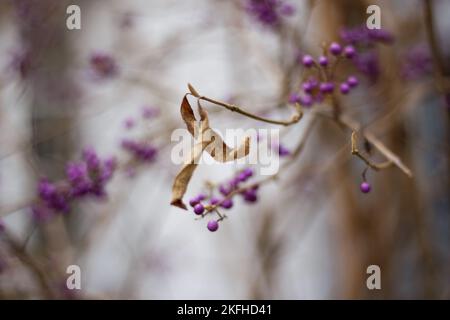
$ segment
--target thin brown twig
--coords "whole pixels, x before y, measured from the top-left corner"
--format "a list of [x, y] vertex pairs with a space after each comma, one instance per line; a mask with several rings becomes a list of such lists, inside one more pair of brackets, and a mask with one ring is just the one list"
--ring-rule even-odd
[[292, 116], [290, 120], [285, 121], [281, 120], [275, 120], [263, 117], [256, 115], [244, 110], [236, 105], [213, 99], [206, 96], [201, 95], [195, 90], [191, 84], [187, 84], [191, 95], [195, 97], [199, 100], [207, 101], [215, 105], [223, 107], [229, 110], [229, 111], [236, 112], [247, 117], [263, 122], [268, 123], [280, 125], [287, 126], [294, 124], [300, 121], [303, 116], [303, 113], [301, 109], [300, 105], [296, 104], [295, 107], [297, 112]]
[[357, 147], [356, 135], [356, 131], [352, 131], [351, 138], [351, 151], [352, 155], [354, 155], [358, 157], [362, 160], [371, 168], [377, 171], [380, 170], [385, 169], [393, 165], [393, 162], [389, 160], [386, 161], [378, 164], [373, 162], [366, 156], [359, 151]]

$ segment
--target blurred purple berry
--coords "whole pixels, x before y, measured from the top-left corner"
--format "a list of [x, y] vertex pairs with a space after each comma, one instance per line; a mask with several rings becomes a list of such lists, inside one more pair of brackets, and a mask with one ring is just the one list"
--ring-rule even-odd
[[299, 104], [305, 107], [311, 107], [314, 102], [314, 101], [311, 95], [307, 94], [305, 95], [300, 97]]
[[248, 178], [252, 177], [254, 173], [252, 169], [250, 168], [246, 168], [241, 172]]
[[300, 100], [300, 95], [296, 93], [292, 93], [289, 97], [289, 103], [293, 103], [291, 104], [298, 103]]
[[355, 48], [351, 45], [347, 45], [344, 49], [344, 54], [346, 58], [351, 59], [355, 56], [356, 52]]
[[154, 118], [155, 117], [159, 115], [159, 109], [146, 106], [148, 107], [143, 107], [142, 112], [142, 117], [146, 119]]
[[230, 188], [225, 187], [227, 186], [221, 185], [219, 187], [219, 191], [222, 195], [226, 196], [227, 195], [231, 192]]
[[291, 154], [290, 150], [285, 147], [281, 144], [280, 143], [277, 147], [279, 156], [282, 157], [289, 156]]
[[328, 65], [328, 58], [324, 56], [320, 56], [319, 59], [319, 64], [324, 67]]
[[226, 198], [228, 199], [224, 199], [221, 203], [221, 207], [226, 208], [224, 209], [229, 209], [233, 207], [233, 203], [232, 199]]
[[207, 225], [208, 230], [212, 232], [214, 232], [218, 230], [219, 225], [217, 221], [215, 220], [210, 220]]
[[292, 5], [288, 3], [283, 3], [285, 4], [282, 4], [280, 9], [280, 13], [285, 16], [292, 16], [295, 12], [295, 7]]
[[330, 82], [325, 82], [320, 84], [320, 91], [323, 93], [329, 93], [333, 92], [334, 88], [334, 84]]
[[189, 203], [191, 207], [194, 207], [200, 202], [196, 199], [198, 198], [193, 198], [189, 200]]
[[350, 76], [349, 78], [348, 76], [347, 83], [350, 88], [352, 88], [356, 87], [359, 83], [358, 79], [354, 76]]
[[90, 58], [90, 66], [96, 76], [103, 79], [108, 78], [115, 76], [117, 72], [117, 68], [115, 60], [109, 54], [101, 53], [94, 53]]
[[369, 193], [371, 190], [371, 185], [367, 182], [362, 182], [360, 186], [360, 189], [362, 193]]
[[336, 56], [340, 54], [341, 54], [342, 50], [342, 49], [341, 45], [336, 42], [335, 42], [331, 43], [331, 44], [329, 48], [330, 53]]
[[135, 122], [133, 118], [127, 118], [126, 120], [125, 118], [124, 124], [123, 124], [126, 130], [127, 128], [128, 130], [134, 127], [135, 126]]
[[340, 92], [343, 94], [348, 94], [350, 90], [350, 86], [346, 83], [342, 83], [341, 85], [340, 83]]
[[243, 196], [245, 201], [251, 203], [252, 203], [256, 202], [258, 198], [257, 195], [257, 191], [254, 189], [248, 189], [244, 191]]
[[302, 63], [305, 67], [309, 68], [310, 67], [314, 64], [314, 62], [313, 58], [309, 55], [304, 55], [302, 59]]
[[209, 202], [211, 206], [212, 205], [214, 206], [220, 203], [220, 200], [218, 198], [214, 197], [212, 197]]
[[204, 210], [204, 206], [200, 203], [199, 203], [195, 205], [194, 208], [194, 212], [196, 215], [200, 215], [203, 214]]

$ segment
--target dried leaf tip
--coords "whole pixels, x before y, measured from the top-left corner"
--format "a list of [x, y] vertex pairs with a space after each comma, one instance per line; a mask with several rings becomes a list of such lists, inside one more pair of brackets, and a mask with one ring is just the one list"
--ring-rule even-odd
[[200, 96], [200, 95], [190, 83], [187, 84], [187, 85], [190, 92], [193, 96], [199, 98]]

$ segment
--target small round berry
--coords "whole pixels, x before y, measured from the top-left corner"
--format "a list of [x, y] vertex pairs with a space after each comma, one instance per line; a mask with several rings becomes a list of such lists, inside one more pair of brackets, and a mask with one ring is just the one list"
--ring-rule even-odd
[[330, 53], [336, 56], [340, 54], [341, 54], [342, 50], [342, 49], [341, 45], [335, 42], [331, 43], [331, 44], [329, 48]]
[[241, 172], [248, 178], [252, 177], [254, 173], [252, 169], [250, 168], [246, 168]]
[[341, 84], [340, 87], [340, 92], [343, 94], [348, 94], [350, 90], [350, 86], [346, 83], [345, 82]]
[[215, 220], [210, 220], [207, 225], [208, 230], [212, 232], [214, 232], [218, 230], [219, 226], [218, 222]]
[[251, 203], [253, 203], [257, 201], [258, 197], [257, 198], [257, 193], [255, 189], [248, 189], [244, 191], [243, 196], [245, 201]]
[[365, 181], [361, 183], [360, 188], [361, 192], [364, 193], [369, 193], [371, 190], [371, 186], [367, 181], [366, 183]]
[[293, 104], [299, 102], [300, 97], [299, 94], [295, 93], [292, 93], [289, 97], [289, 98], [288, 102]]
[[242, 172], [238, 174], [237, 178], [238, 182], [244, 182], [249, 178], [244, 174], [246, 173]]
[[224, 195], [226, 196], [227, 195], [231, 192], [230, 188], [227, 187], [223, 185], [220, 185], [219, 188], [219, 192]]
[[312, 84], [310, 81], [308, 81], [304, 83], [303, 84], [302, 86], [305, 93], [311, 93], [314, 88], [313, 82]]
[[313, 58], [309, 55], [304, 55], [302, 59], [302, 62], [304, 66], [309, 68], [310, 67], [314, 64], [314, 62]]
[[351, 59], [356, 55], [356, 51], [354, 47], [351, 45], [349, 45], [344, 48], [344, 54], [346, 58]]
[[222, 201], [221, 206], [222, 207], [226, 209], [229, 209], [233, 207], [233, 201], [230, 199], [226, 199]]
[[190, 206], [194, 207], [200, 202], [196, 199], [198, 198], [191, 198], [189, 202]]
[[279, 144], [278, 147], [278, 152], [280, 157], [282, 157], [289, 156], [291, 154], [290, 150], [281, 144]]
[[358, 79], [354, 76], [349, 76], [347, 80], [347, 84], [352, 88], [356, 87], [359, 83]]
[[319, 59], [319, 64], [324, 67], [328, 65], [328, 58], [324, 56], [320, 56]]
[[200, 215], [203, 214], [204, 210], [204, 206], [200, 203], [199, 203], [195, 205], [194, 208], [194, 212], [196, 215]]
[[209, 202], [211, 206], [212, 205], [217, 205], [220, 201], [218, 198], [214, 197], [212, 197]]
[[206, 199], [206, 195], [204, 194], [199, 194], [196, 198], [198, 202], [202, 201]]
[[132, 118], [128, 118], [124, 120], [124, 124], [123, 124], [125, 128], [126, 129], [128, 130], [134, 127], [135, 125], [135, 120]]
[[307, 95], [301, 97], [299, 102], [302, 106], [307, 107], [313, 106], [312, 105], [314, 101], [311, 95], [307, 94]]
[[329, 93], [333, 92], [334, 88], [334, 84], [330, 82], [325, 82], [320, 84], [320, 91], [323, 93]]

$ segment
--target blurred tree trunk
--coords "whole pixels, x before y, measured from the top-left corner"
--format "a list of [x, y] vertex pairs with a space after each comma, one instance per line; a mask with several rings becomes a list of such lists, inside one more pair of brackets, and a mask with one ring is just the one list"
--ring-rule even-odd
[[[38, 173], [52, 180], [60, 179], [64, 174], [64, 166], [71, 157], [74, 145], [74, 138], [73, 127], [77, 110], [77, 87], [72, 78], [73, 70], [69, 69], [73, 56], [68, 37], [70, 32], [66, 26], [66, 7], [74, 2], [47, 0], [34, 1], [28, 0], [16, 0], [14, 6], [24, 50], [23, 65], [20, 71], [24, 79], [27, 92], [31, 99], [30, 122], [32, 129], [30, 157]], [[54, 274], [49, 275], [56, 289], [63, 289], [65, 271], [70, 254], [68, 250], [68, 240], [64, 218], [60, 217], [47, 225], [41, 227], [39, 241], [35, 244], [48, 263], [47, 270], [55, 270]]]

